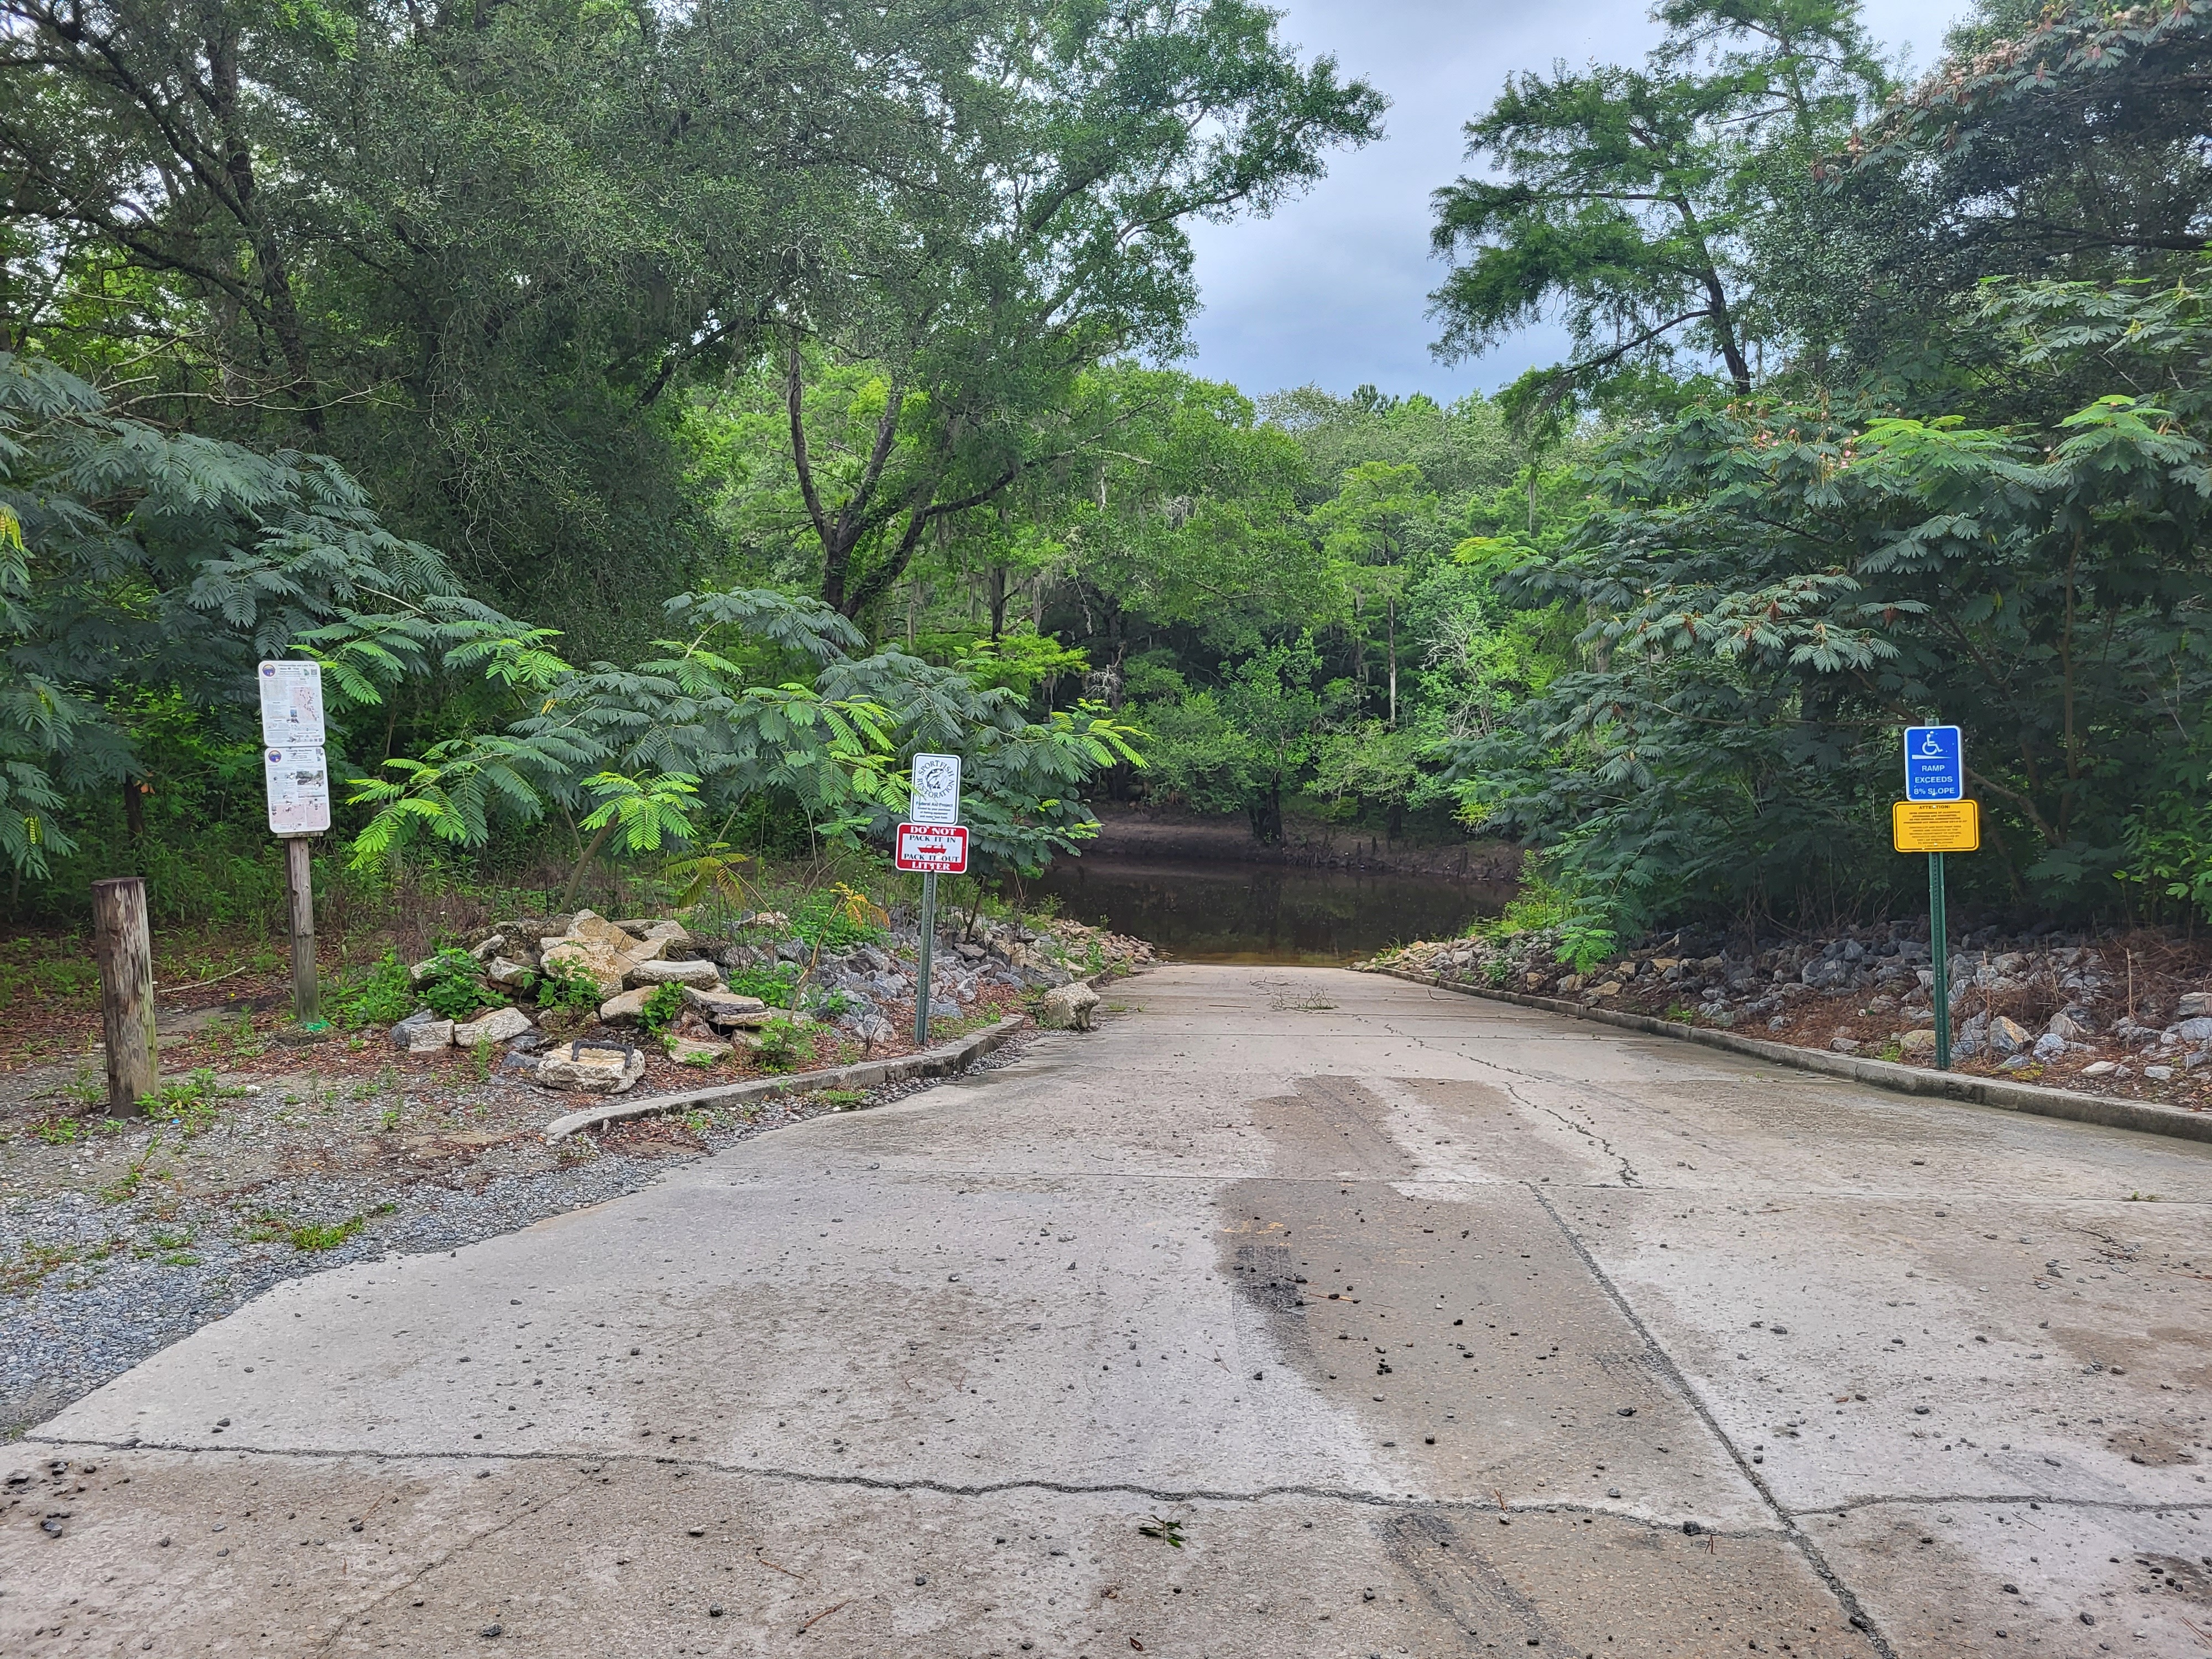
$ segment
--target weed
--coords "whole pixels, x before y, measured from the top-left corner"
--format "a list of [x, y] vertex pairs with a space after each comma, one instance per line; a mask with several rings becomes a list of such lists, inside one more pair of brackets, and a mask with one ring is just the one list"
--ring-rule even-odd
[[320, 1225], [303, 1224], [292, 1227], [283, 1235], [296, 1252], [319, 1252], [337, 1248], [359, 1233], [366, 1223], [367, 1217], [357, 1215], [342, 1222]]
[[241, 1236], [245, 1243], [258, 1243], [271, 1242], [285, 1236], [290, 1224], [286, 1218], [272, 1212], [264, 1212], [249, 1220]]
[[2139, 1202], [2153, 1202], [2160, 1201], [2159, 1194], [2146, 1194], [2137, 1191], [2131, 1191], [2124, 1201]]
[[195, 1236], [191, 1231], [177, 1231], [157, 1230], [149, 1234], [149, 1242], [156, 1250], [173, 1251], [189, 1248], [195, 1241]]
[[382, 958], [359, 975], [342, 981], [328, 1000], [332, 1016], [341, 1023], [356, 1028], [393, 1024], [405, 1018], [417, 1006], [415, 988], [409, 969], [394, 951], [387, 951]]
[[780, 963], [770, 969], [749, 968], [731, 971], [726, 976], [726, 988], [734, 994], [753, 997], [773, 1007], [792, 1007], [793, 988], [800, 973], [796, 964]]
[[1513, 968], [1509, 958], [1501, 952], [1489, 957], [1484, 963], [1484, 974], [1488, 983], [1493, 987], [1502, 987], [1509, 980]]
[[473, 1045], [470, 1050], [473, 1072], [478, 1083], [488, 1081], [492, 1074], [495, 1047], [492, 1043], [480, 1042]]
[[1138, 1529], [1140, 1535], [1160, 1540], [1176, 1549], [1183, 1547], [1185, 1540], [1182, 1535], [1183, 1522], [1179, 1520], [1161, 1517], [1154, 1514], [1148, 1516], [1148, 1524], [1141, 1524]]
[[793, 1070], [805, 1060], [811, 1058], [812, 1046], [811, 1038], [795, 1023], [787, 1018], [775, 1018], [767, 1020], [756, 1032], [755, 1055], [763, 1069], [772, 1072]]
[[665, 1031], [682, 1012], [685, 1004], [684, 988], [679, 984], [670, 982], [657, 987], [647, 996], [640, 1014], [641, 1022], [647, 1031], [657, 1036]]
[[131, 1200], [138, 1195], [140, 1186], [149, 1171], [149, 1165], [160, 1144], [157, 1139], [136, 1158], [117, 1180], [98, 1190], [98, 1194], [104, 1202], [119, 1204]]
[[712, 1112], [703, 1109], [695, 1109], [683, 1115], [680, 1121], [684, 1128], [694, 1134], [703, 1135], [715, 1126]]
[[63, 1145], [76, 1142], [82, 1133], [81, 1121], [74, 1116], [55, 1115], [33, 1121], [30, 1126], [31, 1133], [39, 1139], [49, 1145]]
[[374, 1080], [376, 1091], [380, 1093], [391, 1093], [397, 1091], [399, 1082], [399, 1076], [396, 1064], [387, 1060], [380, 1069]]
[[268, 1044], [257, 1042], [251, 1010], [242, 1010], [239, 1015], [235, 1027], [227, 1035], [231, 1055], [234, 1060], [256, 1058], [266, 1052]]
[[1697, 1017], [1695, 1009], [1682, 1002], [1677, 1001], [1670, 1004], [1665, 1012], [1663, 1018], [1668, 1021], [1683, 1024], [1694, 1024]]
[[184, 1139], [189, 1139], [211, 1127], [216, 1120], [220, 1101], [243, 1094], [243, 1091], [221, 1087], [212, 1069], [202, 1068], [195, 1071], [185, 1079], [161, 1090], [145, 1103], [148, 1116], [177, 1128]]
[[562, 1008], [595, 1012], [605, 998], [598, 981], [578, 963], [569, 961], [555, 961], [533, 975], [528, 987], [540, 1009]]
[[379, 1124], [381, 1131], [386, 1133], [396, 1131], [401, 1123], [402, 1109], [398, 1105], [388, 1106], [379, 1116]]
[[80, 1060], [70, 1081], [63, 1086], [61, 1092], [84, 1110], [102, 1103], [106, 1097], [105, 1081], [94, 1073], [88, 1060]]
[[1893, 1037], [1883, 1044], [1879, 1051], [1879, 1058], [1885, 1061], [1894, 1063], [1901, 1061], [1903, 1058], [1903, 1045], [1901, 1040]]
[[482, 967], [465, 951], [446, 948], [434, 956], [419, 986], [421, 1000], [441, 1018], [467, 1020], [482, 1010], [503, 1006], [505, 1001], [482, 980]]
[[18, 1294], [30, 1291], [49, 1273], [79, 1258], [81, 1247], [74, 1245], [42, 1245], [27, 1243], [21, 1247], [13, 1260], [0, 1261], [0, 1293]]
[[889, 928], [889, 916], [860, 892], [842, 882], [805, 896], [792, 911], [792, 933], [818, 950], [831, 955], [842, 955], [861, 945], [882, 939]]
[[831, 1089], [818, 1091], [816, 1098], [840, 1111], [848, 1111], [858, 1109], [866, 1101], [866, 1095], [860, 1091]]

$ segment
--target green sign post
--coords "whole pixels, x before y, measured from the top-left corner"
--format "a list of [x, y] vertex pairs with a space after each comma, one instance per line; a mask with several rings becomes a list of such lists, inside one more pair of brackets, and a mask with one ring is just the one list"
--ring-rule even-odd
[[1893, 806], [1893, 846], [1900, 852], [1925, 854], [1929, 860], [1929, 922], [1936, 1069], [1949, 1069], [1951, 1054], [1945, 854], [1979, 848], [1978, 804], [1964, 796], [1963, 739], [1959, 726], [1933, 725], [1905, 728], [1904, 740], [1905, 799]]

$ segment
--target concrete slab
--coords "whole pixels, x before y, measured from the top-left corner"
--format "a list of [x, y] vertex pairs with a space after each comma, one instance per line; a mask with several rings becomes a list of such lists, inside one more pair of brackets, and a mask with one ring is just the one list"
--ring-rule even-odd
[[2094, 1651], [2124, 1603], [2132, 1653], [2189, 1629], [2201, 1562], [2212, 1149], [1871, 1090], [1372, 977], [1304, 969], [1170, 969], [1120, 988], [1100, 1033], [1044, 1037], [1018, 1062], [873, 1112], [817, 1119], [675, 1172], [653, 1189], [447, 1256], [382, 1261], [287, 1283], [36, 1429], [0, 1513], [0, 1641], [11, 1651], [451, 1652], [489, 1641], [544, 1653], [757, 1652], [799, 1639], [836, 1653], [1255, 1653], [1957, 1654]]

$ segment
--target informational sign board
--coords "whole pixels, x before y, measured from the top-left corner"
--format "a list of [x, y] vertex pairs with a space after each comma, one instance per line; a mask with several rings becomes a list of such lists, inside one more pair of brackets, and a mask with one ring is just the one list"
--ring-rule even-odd
[[331, 820], [330, 783], [325, 748], [319, 744], [265, 747], [264, 751], [269, 823], [271, 832], [280, 836], [305, 836], [328, 831]]
[[925, 825], [954, 825], [960, 821], [962, 763], [957, 756], [937, 754], [917, 754], [913, 757], [910, 778], [911, 786], [910, 816], [915, 823]]
[[264, 744], [272, 748], [323, 748], [326, 740], [320, 664], [312, 661], [265, 660], [259, 663], [258, 673]]
[[1957, 726], [1929, 726], [1904, 729], [1905, 793], [1906, 802], [1954, 802], [1964, 799], [1966, 782], [1961, 732]]
[[923, 824], [902, 823], [897, 828], [895, 857], [895, 867], [902, 872], [930, 874], [965, 874], [968, 866], [969, 830], [966, 826]]
[[1978, 803], [1970, 799], [1953, 801], [1918, 802], [1895, 802], [1893, 805], [1893, 842], [1896, 852], [1918, 854], [1966, 852], [1979, 850]]

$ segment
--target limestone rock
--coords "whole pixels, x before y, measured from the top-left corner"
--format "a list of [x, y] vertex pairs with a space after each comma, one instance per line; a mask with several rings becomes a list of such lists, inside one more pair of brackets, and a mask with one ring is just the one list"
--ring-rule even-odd
[[684, 1000], [687, 1006], [696, 1010], [715, 1025], [728, 1025], [745, 1018], [767, 1016], [770, 1012], [762, 1000], [723, 990], [686, 985]]
[[2118, 1062], [2100, 1060], [2084, 1066], [2080, 1075], [2085, 1079], [2101, 1079], [2109, 1077], [2123, 1069]]
[[632, 961], [602, 937], [573, 935], [543, 941], [541, 963], [545, 969], [563, 969], [588, 976], [605, 994], [619, 992]]
[[480, 963], [489, 962], [507, 946], [505, 935], [495, 933], [471, 948], [470, 955]]
[[732, 1052], [732, 1043], [726, 1042], [672, 1036], [666, 1042], [666, 1049], [672, 1058], [684, 1064], [713, 1065]]
[[2055, 1036], [2066, 1042], [2080, 1042], [2088, 1035], [2087, 1030], [2078, 1022], [2063, 1012], [2052, 1016], [2045, 1026], [2046, 1035]]
[[2191, 1043], [2212, 1042], [2212, 1017], [2198, 1016], [2182, 1020], [2172, 1029], [2172, 1034], [2179, 1041]]
[[2020, 1024], [2008, 1017], [2000, 1015], [1990, 1021], [1986, 1030], [1987, 1042], [1993, 1052], [2008, 1056], [2028, 1046], [2033, 1040], [2030, 1034]]
[[459, 1047], [471, 1048], [484, 1044], [507, 1042], [534, 1030], [531, 1019], [520, 1010], [511, 1006], [495, 1009], [466, 1024], [456, 1025], [452, 1034], [452, 1042]]
[[1050, 991], [1042, 1000], [1038, 1017], [1038, 1023], [1042, 1029], [1088, 1031], [1093, 1029], [1093, 1016], [1100, 998], [1086, 985], [1074, 981]]
[[602, 1003], [598, 1014], [601, 1023], [611, 1025], [635, 1024], [641, 1020], [646, 1003], [652, 994], [653, 988], [644, 988], [623, 992]]
[[628, 932], [618, 925], [588, 909], [575, 913], [567, 931], [567, 936], [578, 939], [603, 940], [618, 950], [624, 950], [636, 942]]
[[495, 985], [507, 988], [520, 988], [534, 976], [534, 970], [527, 964], [495, 954], [490, 958], [486, 969], [486, 977]]
[[1936, 1052], [1936, 1033], [1931, 1029], [1923, 1028], [1906, 1031], [1901, 1034], [1899, 1040], [1901, 1058], [1909, 1062], [1923, 1062], [1932, 1059]]
[[719, 971], [712, 962], [699, 960], [653, 960], [637, 963], [630, 970], [628, 976], [632, 987], [650, 986], [672, 982], [704, 989], [718, 988], [721, 982]]
[[538, 1062], [533, 1079], [542, 1085], [594, 1094], [612, 1094], [628, 1091], [644, 1075], [645, 1056], [635, 1048], [574, 1044], [546, 1054]]
[[395, 1047], [411, 1055], [437, 1053], [453, 1045], [454, 1021], [441, 1018], [428, 1008], [416, 1011], [392, 1028], [391, 1039]]
[[2212, 993], [2195, 992], [2185, 994], [2180, 997], [2178, 1015], [2183, 1020], [2212, 1015]]

